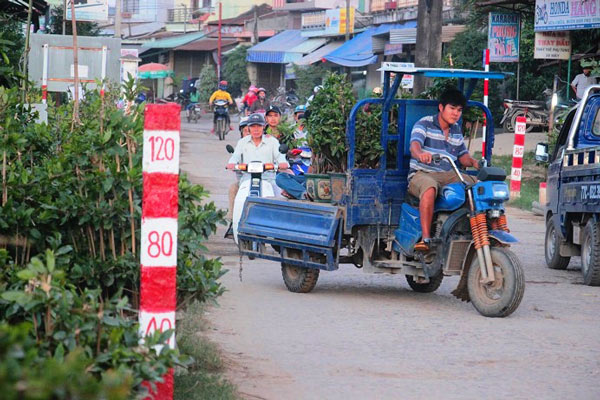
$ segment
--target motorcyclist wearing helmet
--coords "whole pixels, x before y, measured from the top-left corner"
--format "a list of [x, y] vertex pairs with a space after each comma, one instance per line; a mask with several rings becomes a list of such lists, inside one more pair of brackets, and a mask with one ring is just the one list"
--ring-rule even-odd
[[258, 96], [257, 100], [255, 100], [250, 108], [250, 113], [265, 113], [270, 104], [266, 97], [266, 91], [264, 88], [260, 87], [257, 91]]
[[239, 126], [240, 134], [241, 138], [242, 138], [249, 135], [250, 134], [249, 130], [248, 121], [248, 117], [243, 117], [241, 118], [240, 119]]
[[294, 133], [294, 137], [300, 146], [306, 146], [306, 142], [307, 134], [305, 127], [305, 117], [306, 105], [300, 105], [295, 108], [294, 113], [294, 119], [296, 122], [296, 128]]
[[281, 120], [281, 112], [278, 106], [270, 105], [266, 110], [265, 117], [267, 125], [265, 128], [265, 133], [274, 137], [279, 140], [281, 133], [279, 129], [279, 124]]
[[[239, 189], [239, 181], [241, 177], [242, 173], [238, 171], [236, 181], [230, 185], [229, 190], [229, 209], [226, 218], [230, 221], [232, 218], [233, 206], [236, 194]], [[248, 123], [249, 117], [242, 117], [240, 120], [239, 127], [241, 138], [247, 137], [250, 133]]]
[[[227, 91], [228, 81], [223, 80], [218, 83], [218, 89], [210, 96], [209, 103], [212, 108], [213, 103], [218, 100], [225, 100], [231, 105], [233, 104], [233, 100], [231, 96]], [[213, 117], [213, 128], [210, 133], [214, 133], [216, 124], [217, 114], [215, 113]], [[230, 118], [228, 113], [227, 115], [227, 123], [229, 126], [229, 130], [233, 129], [230, 123]]]
[[242, 100], [242, 102], [244, 105], [244, 109], [245, 115], [249, 115], [249, 110], [252, 105], [258, 98], [257, 93], [258, 89], [253, 85], [252, 84], [249, 88], [247, 93]]

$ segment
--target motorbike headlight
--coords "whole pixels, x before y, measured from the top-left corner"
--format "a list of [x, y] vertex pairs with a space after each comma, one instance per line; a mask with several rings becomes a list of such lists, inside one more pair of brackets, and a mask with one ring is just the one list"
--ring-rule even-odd
[[508, 190], [508, 186], [504, 183], [500, 183], [498, 184], [494, 184], [492, 187], [492, 193], [494, 198], [497, 199], [507, 199], [509, 196]]

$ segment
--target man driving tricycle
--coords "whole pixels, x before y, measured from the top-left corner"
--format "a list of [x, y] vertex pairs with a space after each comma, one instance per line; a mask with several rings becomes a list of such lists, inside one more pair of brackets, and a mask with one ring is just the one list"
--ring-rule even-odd
[[[505, 317], [514, 312], [522, 300], [525, 282], [521, 263], [508, 247], [518, 241], [509, 233], [504, 207], [509, 193], [504, 170], [489, 166], [494, 139], [493, 120], [489, 109], [479, 101], [466, 101], [467, 106], [481, 108], [489, 123], [485, 147], [485, 160], [477, 162], [466, 151], [460, 131], [460, 116], [466, 100], [472, 92], [478, 79], [501, 79], [505, 74], [493, 72], [423, 68], [406, 68], [396, 63], [385, 63], [380, 70], [385, 73], [382, 98], [363, 99], [354, 105], [346, 124], [347, 164], [344, 174], [331, 174], [331, 186], [338, 185], [330, 204], [263, 198], [247, 198], [240, 220], [238, 234], [240, 252], [246, 255], [280, 262], [284, 284], [292, 292], [310, 292], [316, 285], [320, 271], [334, 271], [342, 264], [352, 264], [368, 273], [404, 274], [410, 287], [416, 292], [432, 292], [438, 289], [445, 276], [459, 276], [460, 280], [453, 294], [461, 300], [470, 301], [481, 314], [490, 317]], [[376, 168], [359, 168], [356, 164], [356, 118], [367, 104], [376, 104], [382, 109], [380, 134], [382, 150]], [[458, 78], [458, 89], [444, 93], [440, 100], [402, 99], [396, 97], [403, 73], [433, 77]], [[459, 168], [474, 167], [477, 179]], [[392, 84], [391, 73], [396, 76]]]

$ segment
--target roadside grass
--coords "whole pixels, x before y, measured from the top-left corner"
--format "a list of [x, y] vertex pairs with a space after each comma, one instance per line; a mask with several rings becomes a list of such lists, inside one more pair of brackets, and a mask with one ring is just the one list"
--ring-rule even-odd
[[203, 306], [199, 304], [191, 304], [186, 311], [183, 318], [178, 320], [177, 331], [177, 345], [181, 353], [191, 356], [194, 360], [193, 364], [188, 367], [187, 371], [182, 369], [175, 371], [174, 400], [235, 400], [239, 398], [235, 386], [229, 382], [223, 377], [224, 365], [220, 354], [215, 344], [209, 341], [200, 332], [206, 323], [203, 319]]
[[[532, 202], [539, 200], [539, 183], [546, 181], [546, 169], [545, 165], [537, 163], [535, 159], [534, 151], [524, 153], [521, 186], [521, 194], [519, 198], [512, 199], [506, 204], [518, 208], [531, 211], [532, 207]], [[503, 168], [507, 174], [506, 182], [510, 187], [510, 177], [512, 165], [512, 155], [506, 155], [498, 156], [492, 155], [492, 165]], [[476, 152], [473, 156], [477, 159], [481, 158], [481, 153]]]

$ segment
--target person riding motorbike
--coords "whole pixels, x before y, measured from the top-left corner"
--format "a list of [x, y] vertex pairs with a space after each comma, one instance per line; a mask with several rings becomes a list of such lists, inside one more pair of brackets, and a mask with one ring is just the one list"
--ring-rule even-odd
[[294, 113], [294, 119], [296, 122], [296, 128], [294, 132], [294, 138], [299, 146], [306, 146], [306, 142], [307, 134], [305, 127], [305, 117], [306, 105], [300, 105], [295, 108]]
[[264, 131], [265, 133], [274, 137], [279, 140], [281, 133], [278, 127], [281, 120], [281, 112], [278, 106], [270, 105], [266, 110], [265, 117], [267, 124]]
[[[259, 113], [254, 113], [249, 116], [247, 122], [250, 134], [240, 139], [237, 144], [234, 151], [227, 164], [226, 168], [230, 170], [234, 169], [235, 165], [243, 162], [258, 161], [265, 163], [277, 164], [279, 169], [286, 170], [289, 166], [284, 154], [279, 153], [279, 141], [272, 136], [263, 134], [263, 130], [266, 123], [264, 117]], [[275, 178], [274, 173], [264, 172], [263, 179], [270, 183], [275, 187]], [[250, 175], [245, 175], [240, 178], [240, 183], [245, 179], [250, 179]]]
[[199, 102], [199, 93], [195, 87], [192, 87], [190, 93], [189, 98], [189, 102], [186, 106], [186, 111], [188, 115], [191, 111]]
[[[415, 251], [428, 252], [431, 239], [431, 226], [433, 215], [435, 198], [442, 186], [459, 181], [450, 163], [445, 160], [436, 165], [432, 164], [433, 154], [445, 154], [464, 167], [472, 167], [479, 169], [479, 163], [468, 153], [461, 130], [461, 126], [458, 122], [466, 105], [466, 99], [460, 90], [449, 88], [442, 93], [438, 105], [439, 113], [421, 118], [413, 127], [410, 139], [410, 151], [411, 155], [408, 190], [411, 195], [419, 199], [419, 209], [422, 232], [422, 240], [415, 245]], [[476, 179], [469, 175], [462, 175], [467, 183], [475, 183]]]
[[[306, 188], [306, 177], [304, 173], [295, 173], [290, 169], [288, 170], [280, 170], [280, 173], [276, 177], [276, 184], [281, 190], [281, 195], [287, 198], [294, 199], [303, 199], [313, 201], [313, 199], [307, 191]], [[304, 114], [301, 112], [305, 109], [302, 105], [295, 108], [294, 118], [297, 119], [298, 126], [294, 135], [296, 140], [300, 141], [304, 140], [304, 143], [300, 143], [300, 147], [304, 147], [310, 151], [310, 150], [306, 145], [306, 132], [302, 129], [299, 131], [304, 133], [304, 136], [297, 136], [298, 127], [303, 127], [304, 123]], [[294, 154], [294, 151], [299, 151], [302, 149], [298, 148], [290, 151], [292, 157], [300, 155], [298, 153]], [[312, 168], [309, 164], [307, 172], [308, 173], [312, 172]]]
[[251, 85], [248, 90], [248, 91], [244, 97], [243, 96], [242, 102], [244, 106], [244, 114], [247, 115], [249, 114], [249, 110], [253, 103], [258, 99], [257, 94], [258, 89], [253, 85]]
[[250, 113], [262, 113], [264, 114], [268, 107], [269, 107], [270, 103], [266, 98], [266, 91], [264, 88], [260, 87], [257, 91], [257, 96], [258, 96], [257, 100], [255, 100], [250, 108]]
[[[223, 80], [218, 83], [218, 89], [210, 96], [209, 103], [212, 107], [214, 102], [217, 100], [225, 100], [231, 105], [233, 104], [233, 100], [227, 90], [228, 81]], [[216, 124], [217, 116], [216, 112], [213, 117], [213, 127], [210, 133], [214, 133]], [[230, 118], [227, 112], [227, 125], [229, 126], [229, 130], [232, 130], [234, 128], [229, 124], [231, 123]]]
[[[232, 216], [235, 197], [239, 188], [239, 183], [242, 173], [237, 171], [236, 181], [230, 185], [228, 194], [229, 206], [227, 214], [226, 219], [230, 221], [232, 220]], [[241, 138], [247, 137], [250, 133], [248, 123], [249, 117], [242, 117], [240, 120], [239, 127]], [[231, 232], [232, 227], [231, 222], [230, 225], [225, 236], [227, 237], [234, 234]]]

